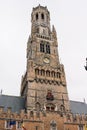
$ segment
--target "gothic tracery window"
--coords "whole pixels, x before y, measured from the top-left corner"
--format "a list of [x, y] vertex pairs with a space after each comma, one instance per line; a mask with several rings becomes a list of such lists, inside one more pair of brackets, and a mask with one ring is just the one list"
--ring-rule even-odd
[[40, 50], [41, 52], [45, 52], [44, 45], [44, 43], [40, 43]]
[[50, 46], [47, 42], [46, 47], [46, 53], [50, 54]]
[[40, 47], [40, 52], [44, 52], [48, 54], [50, 54], [50, 44], [48, 42], [42, 41], [41, 40]]

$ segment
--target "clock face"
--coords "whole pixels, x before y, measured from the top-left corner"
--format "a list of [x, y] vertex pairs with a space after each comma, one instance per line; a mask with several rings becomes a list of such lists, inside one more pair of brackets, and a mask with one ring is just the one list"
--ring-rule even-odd
[[45, 63], [49, 63], [49, 59], [48, 58], [44, 58], [44, 61]]

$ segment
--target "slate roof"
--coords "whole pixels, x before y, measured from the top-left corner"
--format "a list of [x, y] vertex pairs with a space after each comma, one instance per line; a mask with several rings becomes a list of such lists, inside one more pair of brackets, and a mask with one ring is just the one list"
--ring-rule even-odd
[[11, 107], [13, 113], [14, 112], [18, 112], [16, 113], [20, 112], [21, 109], [25, 109], [25, 99], [23, 97], [17, 96], [12, 96], [4, 95], [0, 95], [0, 106], [4, 107], [4, 111], [5, 111], [9, 108], [7, 107]]
[[[18, 113], [21, 111], [19, 110], [25, 109], [25, 98], [24, 98], [20, 96], [14, 96], [4, 95], [0, 95], [0, 106], [4, 107], [4, 111], [5, 111], [9, 108], [7, 107], [11, 107], [12, 108], [12, 112], [14, 112]], [[81, 114], [87, 114], [87, 104], [83, 102], [75, 101], [71, 101], [70, 99], [70, 106], [71, 112], [74, 114], [78, 114], [76, 113]]]
[[81, 114], [87, 114], [87, 104], [85, 102], [71, 101], [70, 100], [70, 104], [71, 112], [74, 114], [78, 114], [76, 113]]

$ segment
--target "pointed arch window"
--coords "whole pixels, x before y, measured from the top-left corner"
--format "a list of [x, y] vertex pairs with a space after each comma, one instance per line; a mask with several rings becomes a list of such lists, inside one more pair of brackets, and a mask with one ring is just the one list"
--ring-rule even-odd
[[79, 130], [83, 130], [83, 125], [80, 124], [78, 127]]
[[57, 130], [57, 125], [56, 120], [55, 122], [54, 120], [50, 122], [50, 130]]
[[50, 71], [48, 69], [46, 72], [46, 76], [49, 77], [50, 77]]
[[35, 69], [35, 74], [38, 75], [39, 75], [39, 69]]
[[43, 70], [41, 70], [41, 75], [44, 76], [45, 76], [45, 71]]
[[36, 20], [38, 20], [38, 13], [36, 13]]
[[50, 46], [48, 42], [46, 45], [46, 53], [50, 54]]
[[44, 43], [42, 41], [40, 44], [40, 50], [41, 52], [45, 52]]
[[41, 17], [41, 19], [45, 20], [44, 19], [44, 14], [42, 12]]
[[46, 110], [49, 111], [55, 111], [55, 105], [51, 103], [48, 103], [46, 106]]
[[49, 43], [45, 41], [41, 41], [40, 46], [40, 52], [46, 52], [44, 53], [50, 54], [50, 44]]

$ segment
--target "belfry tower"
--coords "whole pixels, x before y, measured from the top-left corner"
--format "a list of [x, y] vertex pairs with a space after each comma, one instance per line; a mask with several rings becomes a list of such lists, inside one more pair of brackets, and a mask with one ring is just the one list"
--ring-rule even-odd
[[47, 8], [39, 5], [35, 9], [34, 7], [31, 16], [31, 33], [28, 40], [27, 45], [27, 63], [26, 72], [24, 76], [22, 76], [21, 87], [21, 96], [24, 96], [26, 101], [25, 107], [27, 111], [32, 109], [35, 110], [41, 110], [45, 109], [47, 111], [59, 111], [66, 112], [70, 110], [69, 104], [69, 100], [67, 90], [66, 78], [65, 75], [64, 68], [63, 64], [60, 64], [58, 52], [58, 44], [56, 31], [54, 26], [50, 27], [50, 14]]

